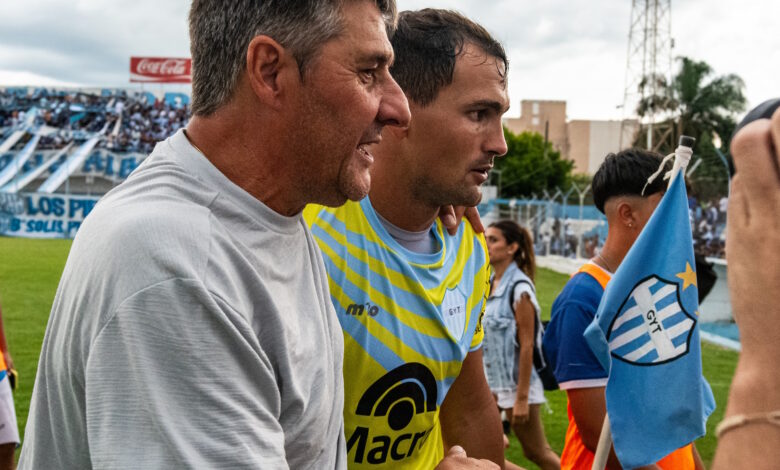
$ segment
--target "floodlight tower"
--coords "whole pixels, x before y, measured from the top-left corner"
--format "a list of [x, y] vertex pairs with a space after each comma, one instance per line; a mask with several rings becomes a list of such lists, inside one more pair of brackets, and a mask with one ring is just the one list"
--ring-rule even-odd
[[651, 110], [641, 121], [637, 113], [637, 106], [641, 100], [658, 94], [658, 79], [670, 80], [672, 67], [672, 51], [674, 44], [671, 34], [671, 0], [632, 0], [623, 106], [623, 123], [621, 127], [621, 149], [625, 143], [623, 142], [627, 119], [636, 119], [647, 131], [647, 149], [654, 149], [658, 144], [654, 148], [653, 127], [656, 116]]

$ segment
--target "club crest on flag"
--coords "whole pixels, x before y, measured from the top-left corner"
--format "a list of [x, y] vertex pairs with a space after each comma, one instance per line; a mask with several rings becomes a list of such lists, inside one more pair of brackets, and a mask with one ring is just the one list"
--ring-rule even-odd
[[684, 356], [689, 350], [689, 345], [696, 322], [695, 318], [686, 311], [681, 300], [678, 283], [663, 279], [656, 275], [650, 275], [637, 283], [623, 302], [608, 331], [606, 336], [612, 357], [634, 365], [649, 366], [664, 364]]

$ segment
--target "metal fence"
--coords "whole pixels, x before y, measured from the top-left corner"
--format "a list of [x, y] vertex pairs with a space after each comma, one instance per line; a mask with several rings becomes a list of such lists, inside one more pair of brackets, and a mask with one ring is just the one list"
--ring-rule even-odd
[[[594, 256], [596, 249], [603, 245], [607, 234], [607, 225], [605, 216], [598, 211], [593, 204], [584, 204], [591, 186], [578, 187], [574, 185], [567, 190], [557, 189], [553, 192], [545, 191], [524, 199], [510, 199], [494, 198], [480, 205], [480, 212], [486, 224], [502, 219], [511, 219], [525, 227], [532, 233], [537, 254], [587, 258]], [[689, 200], [689, 212], [695, 252], [707, 257], [725, 258], [725, 231], [728, 199], [701, 202], [692, 197]]]
[[490, 200], [480, 206], [480, 212], [486, 224], [503, 219], [511, 219], [528, 229], [533, 236], [535, 248], [537, 254], [588, 258], [594, 256], [594, 250], [603, 244], [607, 231], [606, 218], [592, 205], [586, 205], [585, 200], [590, 190], [590, 186], [579, 187], [575, 185], [566, 190], [556, 189], [553, 193], [546, 190], [539, 194], [532, 194], [530, 198], [522, 199], [506, 199], [498, 198]]

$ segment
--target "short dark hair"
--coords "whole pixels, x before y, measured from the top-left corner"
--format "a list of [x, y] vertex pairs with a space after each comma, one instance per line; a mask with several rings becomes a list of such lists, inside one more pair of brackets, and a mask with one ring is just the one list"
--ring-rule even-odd
[[461, 54], [466, 44], [477, 46], [489, 56], [499, 59], [504, 64], [504, 71], [498, 71], [506, 75], [508, 68], [508, 61], [503, 46], [490, 35], [486, 29], [455, 11], [436, 9], [425, 9], [417, 11], [405, 11], [400, 13], [397, 29], [391, 40], [395, 55], [395, 61], [390, 70], [392, 75], [409, 99], [422, 106], [430, 104], [436, 97], [440, 89], [452, 82], [457, 57]]
[[[233, 95], [241, 73], [245, 70], [248, 45], [255, 36], [268, 35], [290, 51], [298, 63], [300, 73], [303, 78], [308, 67], [313, 64], [324, 43], [342, 33], [343, 5], [356, 0], [318, 0], [300, 1], [278, 0], [193, 0], [189, 15], [190, 48], [192, 57], [192, 95], [191, 108], [193, 115], [208, 116], [229, 101]], [[393, 33], [397, 14], [395, 0], [373, 0], [383, 17], [388, 35]]]
[[[657, 171], [661, 164], [663, 157], [658, 153], [641, 149], [632, 148], [615, 153], [608, 154], [594, 176], [591, 184], [595, 206], [604, 214], [604, 206], [607, 200], [613, 197], [626, 195], [646, 197], [656, 193], [665, 191], [667, 183], [661, 174], [650, 184], [645, 187], [648, 177]], [[671, 170], [671, 163], [666, 163], [665, 171]]]

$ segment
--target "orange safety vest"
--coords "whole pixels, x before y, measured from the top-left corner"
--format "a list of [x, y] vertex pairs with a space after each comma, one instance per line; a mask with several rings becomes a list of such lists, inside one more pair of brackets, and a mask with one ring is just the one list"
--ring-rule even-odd
[[[585, 446], [573, 416], [570, 404], [567, 399], [567, 413], [569, 422], [565, 438], [565, 443], [561, 458], [561, 470], [591, 470], [595, 454]], [[692, 445], [690, 444], [671, 453], [656, 464], [664, 470], [691, 470], [695, 469]], [[604, 289], [611, 278], [609, 273], [593, 263], [586, 263], [574, 274], [585, 273], [593, 277]]]

